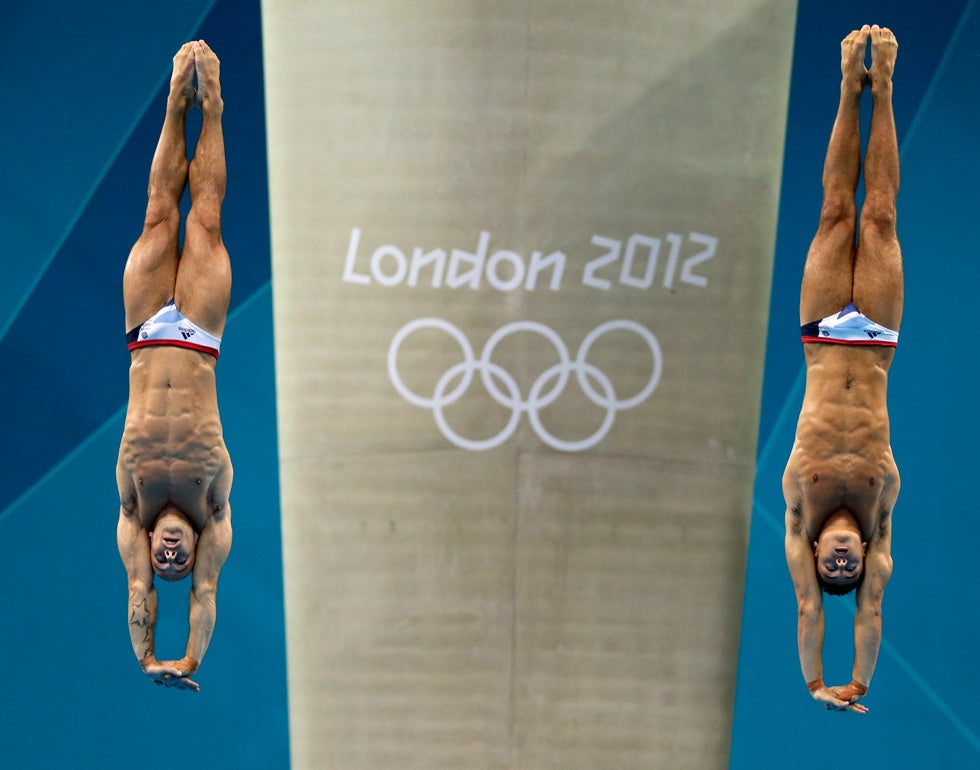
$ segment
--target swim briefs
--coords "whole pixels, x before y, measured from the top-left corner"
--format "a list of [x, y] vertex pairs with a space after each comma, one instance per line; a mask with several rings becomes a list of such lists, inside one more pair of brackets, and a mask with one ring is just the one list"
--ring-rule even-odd
[[145, 322], [127, 333], [127, 344], [130, 351], [149, 346], [160, 345], [180, 347], [198, 351], [212, 355], [217, 359], [219, 355], [221, 339], [212, 335], [188, 319], [177, 309], [172, 299]]
[[876, 323], [858, 311], [852, 301], [838, 313], [830, 315], [819, 321], [815, 321], [801, 326], [802, 343], [827, 343], [897, 347], [899, 333]]

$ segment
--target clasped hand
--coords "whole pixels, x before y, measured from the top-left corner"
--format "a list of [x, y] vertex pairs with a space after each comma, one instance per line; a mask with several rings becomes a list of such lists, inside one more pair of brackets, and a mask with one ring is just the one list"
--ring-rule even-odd
[[200, 691], [199, 685], [188, 677], [194, 673], [193, 666], [188, 663], [187, 658], [179, 661], [152, 661], [143, 667], [143, 672], [156, 684], [179, 689]]
[[813, 699], [824, 704], [826, 709], [838, 711], [852, 711], [856, 713], [863, 714], [868, 712], [868, 708], [859, 702], [864, 695], [854, 684], [854, 682], [844, 686], [821, 687], [812, 692]]

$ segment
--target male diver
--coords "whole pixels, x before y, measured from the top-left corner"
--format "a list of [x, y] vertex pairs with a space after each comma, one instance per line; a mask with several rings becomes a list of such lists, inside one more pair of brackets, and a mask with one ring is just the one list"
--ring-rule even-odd
[[[871, 682], [881, 643], [883, 593], [892, 571], [890, 517], [900, 489], [899, 473], [891, 452], [886, 397], [888, 371], [894, 355], [903, 308], [902, 258], [896, 231], [896, 200], [899, 184], [899, 158], [892, 103], [892, 80], [898, 45], [890, 29], [866, 25], [843, 39], [841, 97], [823, 169], [823, 200], [819, 226], [808, 253], [803, 274], [800, 307], [806, 369], [806, 387], [795, 440], [782, 480], [786, 507], [785, 552], [798, 603], [798, 650], [803, 677], [813, 698], [829, 709], [866, 713], [863, 699]], [[823, 593], [842, 594], [856, 589], [852, 681], [845, 686], [827, 687], [823, 681], [822, 651], [824, 631]], [[873, 106], [869, 138], [864, 160], [865, 199], [857, 226], [855, 192], [861, 171], [859, 121], [860, 98], [865, 87], [870, 87]], [[871, 69], [864, 67], [868, 40], [871, 44]]]
[[[215, 370], [230, 297], [231, 266], [220, 232], [220, 215], [226, 184], [218, 58], [203, 40], [184, 44], [175, 56], [165, 118], [149, 175], [148, 202], [142, 234], [133, 246], [124, 270], [123, 289], [128, 346], [131, 352], [130, 395], [116, 472], [120, 499], [117, 544], [128, 577], [129, 625], [132, 646], [143, 671], [156, 684], [197, 691], [200, 687], [191, 679], [208, 649], [215, 623], [217, 581], [232, 543], [230, 495], [233, 473], [229, 454], [224, 443], [216, 396]], [[171, 582], [191, 575], [189, 631], [183, 659], [157, 661], [154, 645], [157, 602], [153, 574]], [[196, 104], [204, 113], [193, 161], [186, 160], [185, 124], [188, 110]], [[179, 250], [180, 201], [188, 182], [192, 204], [186, 219], [183, 249]]]

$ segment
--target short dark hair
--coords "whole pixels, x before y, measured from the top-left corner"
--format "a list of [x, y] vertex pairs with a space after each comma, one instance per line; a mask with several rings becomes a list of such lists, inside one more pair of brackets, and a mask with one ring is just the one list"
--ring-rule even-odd
[[861, 573], [856, 579], [842, 583], [838, 582], [831, 582], [824, 579], [819, 570], [816, 570], [818, 584], [823, 591], [829, 595], [842, 596], [858, 589], [863, 583], [865, 575], [863, 567]]

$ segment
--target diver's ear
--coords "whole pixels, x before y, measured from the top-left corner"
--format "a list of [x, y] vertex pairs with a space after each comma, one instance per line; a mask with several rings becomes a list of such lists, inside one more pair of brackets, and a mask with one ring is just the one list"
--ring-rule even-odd
[[866, 552], [868, 544], [867, 542], [862, 542], [862, 550], [863, 554], [866, 554]]
[[818, 541], [814, 540], [816, 541], [813, 541], [813, 546], [814, 556], [817, 556], [818, 548]]

